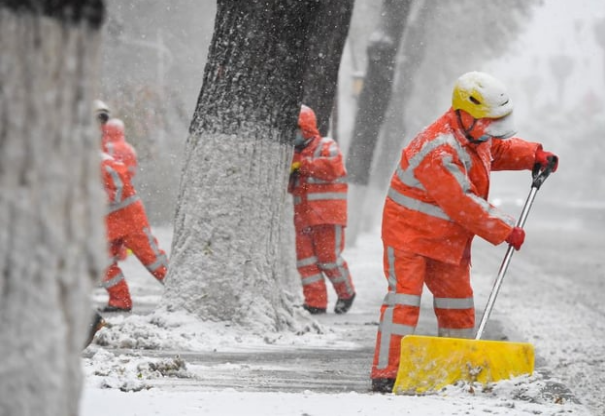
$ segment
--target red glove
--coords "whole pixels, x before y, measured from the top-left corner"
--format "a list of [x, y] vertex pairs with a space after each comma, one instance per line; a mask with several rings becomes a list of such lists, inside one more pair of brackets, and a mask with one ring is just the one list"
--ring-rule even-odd
[[515, 248], [515, 250], [519, 250], [521, 247], [524, 241], [525, 237], [525, 232], [522, 228], [518, 227], [514, 227], [509, 235], [506, 239], [505, 241]]
[[548, 163], [553, 163], [553, 167], [552, 172], [556, 172], [558, 165], [558, 157], [553, 153], [545, 151], [541, 148], [538, 148], [535, 154], [535, 162], [539, 164], [542, 171], [550, 164]]

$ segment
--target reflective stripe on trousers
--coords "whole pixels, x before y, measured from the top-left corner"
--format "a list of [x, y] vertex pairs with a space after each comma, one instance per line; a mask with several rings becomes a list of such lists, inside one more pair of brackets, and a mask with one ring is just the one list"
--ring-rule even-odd
[[339, 298], [350, 298], [355, 292], [354, 287], [347, 263], [341, 255], [345, 245], [344, 226], [327, 224], [305, 228], [296, 232], [297, 268], [301, 278], [306, 305], [320, 308], [326, 308], [328, 299], [324, 276], [328, 278], [333, 286]]
[[112, 276], [108, 276], [107, 275], [108, 279], [103, 281], [101, 286], [106, 289], [109, 289], [115, 286], [124, 280], [124, 276], [120, 269], [120, 271], [117, 274]]
[[371, 378], [395, 378], [398, 370], [401, 338], [414, 333], [419, 317], [423, 286], [425, 283], [434, 296], [434, 309], [438, 324], [438, 332], [440, 336], [471, 337], [474, 329], [474, 312], [472, 292], [470, 281], [469, 262], [459, 265], [446, 264], [415, 254], [396, 250], [385, 245], [384, 254], [384, 271], [388, 284], [388, 291], [382, 306]]

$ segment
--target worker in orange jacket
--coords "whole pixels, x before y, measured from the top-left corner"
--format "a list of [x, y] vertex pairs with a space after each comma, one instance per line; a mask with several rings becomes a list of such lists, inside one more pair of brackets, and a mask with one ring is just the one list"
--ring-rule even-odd
[[117, 161], [107, 154], [103, 152], [102, 169], [102, 176], [109, 203], [106, 219], [107, 235], [109, 246], [111, 264], [106, 271], [103, 281], [103, 285], [109, 294], [108, 304], [101, 310], [105, 312], [128, 311], [132, 310], [132, 301], [127, 283], [123, 273], [118, 264], [118, 258], [121, 247], [126, 246], [161, 284], [167, 273], [168, 261], [166, 254], [159, 246], [157, 239], [153, 236], [144, 207], [130, 180], [130, 176], [125, 165]]
[[302, 281], [304, 300], [303, 308], [312, 314], [326, 313], [328, 300], [324, 276], [329, 279], [338, 297], [333, 312], [340, 314], [346, 313], [352, 305], [356, 294], [347, 263], [342, 256], [345, 245], [345, 229], [347, 221], [347, 192], [346, 173], [341, 152], [337, 143], [330, 138], [320, 136], [317, 127], [315, 114], [311, 108], [303, 105], [300, 112], [295, 141], [295, 150], [292, 162], [290, 180], [288, 191], [293, 195], [294, 211], [294, 221], [296, 236], [297, 267]]
[[116, 160], [123, 163], [127, 168], [131, 181], [136, 173], [138, 164], [136, 151], [132, 145], [125, 140], [125, 128], [122, 120], [115, 118], [110, 118], [107, 122], [101, 125], [102, 137], [102, 147], [103, 151], [111, 156]]
[[388, 292], [382, 304], [374, 358], [371, 373], [373, 391], [391, 393], [398, 370], [401, 338], [414, 333], [419, 317], [422, 290], [424, 283], [433, 294], [439, 336], [469, 338], [473, 336], [475, 321], [473, 293], [470, 281], [471, 243], [475, 234], [495, 245], [506, 242], [519, 250], [525, 239], [524, 229], [515, 226], [512, 218], [499, 211], [487, 201], [491, 170], [528, 170], [538, 163], [543, 168], [554, 162], [554, 172], [558, 159], [554, 154], [544, 151], [541, 144], [528, 142], [515, 137], [512, 120], [513, 104], [503, 84], [488, 74], [472, 71], [461, 76], [455, 83], [451, 108], [412, 140], [404, 149], [391, 181], [383, 210], [382, 237], [384, 248], [383, 266], [388, 285]]
[[[103, 152], [108, 154], [118, 161], [123, 163], [127, 168], [131, 181], [136, 173], [138, 165], [137, 156], [134, 147], [127, 142], [125, 138], [125, 129], [124, 124], [120, 119], [112, 118], [110, 110], [106, 103], [100, 100], [95, 100], [93, 104], [95, 115], [101, 131], [102, 136], [101, 140]], [[127, 259], [129, 252], [124, 245], [119, 251], [118, 260], [122, 261]]]

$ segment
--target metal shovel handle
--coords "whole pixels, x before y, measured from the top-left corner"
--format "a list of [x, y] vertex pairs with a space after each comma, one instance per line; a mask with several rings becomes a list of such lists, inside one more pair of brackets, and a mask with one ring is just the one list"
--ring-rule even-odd
[[[516, 225], [518, 227], [523, 227], [525, 223], [530, 210], [538, 190], [553, 170], [558, 162], [556, 156], [549, 157], [547, 166], [541, 171], [541, 164], [535, 164], [532, 171], [532, 186]], [[509, 244], [492, 289], [485, 309], [478, 328], [475, 338], [478, 341], [482, 336], [494, 306], [496, 298], [498, 294], [514, 252], [514, 247]]]

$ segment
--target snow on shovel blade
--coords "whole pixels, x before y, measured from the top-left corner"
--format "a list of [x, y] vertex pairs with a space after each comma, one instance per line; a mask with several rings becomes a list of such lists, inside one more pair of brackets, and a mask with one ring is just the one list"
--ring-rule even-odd
[[534, 349], [532, 344], [496, 341], [408, 335], [402, 338], [400, 363], [396, 380], [393, 390], [395, 394], [416, 394], [437, 391], [446, 386], [460, 381], [475, 382], [485, 385], [488, 383], [532, 373], [534, 369]]

